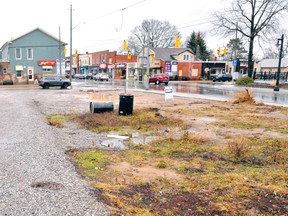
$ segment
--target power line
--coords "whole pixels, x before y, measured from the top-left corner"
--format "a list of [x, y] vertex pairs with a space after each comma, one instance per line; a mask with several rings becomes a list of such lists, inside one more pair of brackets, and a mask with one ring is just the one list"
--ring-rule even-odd
[[179, 24], [177, 25], [181, 26], [179, 25], [184, 25], [197, 22], [205, 20], [211, 20], [209, 19], [213, 18], [213, 16], [209, 16], [211, 17], [208, 17], [200, 19], [194, 20], [192, 21]]
[[96, 20], [102, 18], [106, 17], [119, 12], [122, 11], [126, 10], [126, 9], [137, 5], [146, 1], [147, 0], [142, 0], [142, 1], [129, 5], [123, 8], [119, 9], [116, 10], [103, 15], [87, 21], [87, 22], [91, 22]]
[[[191, 27], [205, 24], [211, 23], [211, 18], [213, 17], [209, 17], [201, 19], [186, 23], [182, 24], [179, 25], [183, 25], [185, 26], [179, 27], [178, 28], [178, 29], [182, 29]], [[208, 21], [199, 22], [203, 20], [207, 20]], [[194, 24], [187, 25], [185, 24], [190, 24], [188, 23], [192, 23]]]

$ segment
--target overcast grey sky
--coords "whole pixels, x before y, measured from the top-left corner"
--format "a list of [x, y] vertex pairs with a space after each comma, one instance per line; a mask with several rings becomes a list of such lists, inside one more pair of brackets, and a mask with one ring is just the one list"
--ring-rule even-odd
[[211, 27], [210, 21], [212, 12], [220, 10], [229, 5], [231, 0], [202, 0], [198, 1], [186, 0], [114, 0], [107, 1], [103, 0], [29, 0], [22, 1], [15, 0], [11, 0], [1, 2], [1, 28], [0, 41], [1, 45], [11, 39], [16, 38], [38, 27], [39, 27], [56, 37], [59, 37], [59, 26], [61, 34], [61, 40], [69, 44], [70, 40], [70, 4], [73, 8], [72, 15], [73, 29], [73, 50], [77, 49], [80, 53], [107, 50], [113, 51], [121, 47], [122, 41], [128, 38], [132, 29], [136, 26], [140, 25], [144, 19], [156, 19], [162, 21], [167, 20], [173, 25], [177, 26], [182, 36], [182, 41], [194, 31], [198, 31], [207, 32], [206, 41], [208, 48], [216, 51], [217, 47], [222, 47], [228, 43], [229, 39], [217, 38], [211, 35], [209, 31]]

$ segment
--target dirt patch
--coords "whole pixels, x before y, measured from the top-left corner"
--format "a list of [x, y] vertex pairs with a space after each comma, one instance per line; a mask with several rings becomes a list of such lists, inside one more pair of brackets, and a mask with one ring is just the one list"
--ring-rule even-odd
[[178, 174], [174, 171], [167, 169], [163, 169], [155, 168], [156, 165], [152, 166], [154, 165], [135, 166], [132, 165], [127, 162], [121, 162], [116, 164], [112, 164], [106, 167], [110, 170], [115, 170], [122, 173], [122, 181], [124, 181], [124, 177], [128, 182], [133, 182], [133, 179], [138, 178], [139, 178], [143, 181], [148, 182], [152, 182], [159, 178], [174, 179], [180, 179], [184, 177], [183, 175]]

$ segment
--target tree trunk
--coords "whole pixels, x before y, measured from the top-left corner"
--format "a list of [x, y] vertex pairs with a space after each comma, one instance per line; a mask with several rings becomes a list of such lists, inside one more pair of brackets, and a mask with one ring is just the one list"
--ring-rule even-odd
[[254, 38], [255, 37], [250, 37], [249, 47], [248, 60], [248, 76], [252, 78], [254, 66], [253, 55]]

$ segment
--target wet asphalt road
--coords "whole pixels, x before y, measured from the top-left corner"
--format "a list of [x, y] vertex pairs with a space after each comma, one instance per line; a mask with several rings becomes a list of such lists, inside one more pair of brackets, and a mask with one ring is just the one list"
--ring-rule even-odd
[[[186, 81], [170, 81], [168, 86], [173, 88], [173, 94], [176, 96], [190, 97], [207, 99], [211, 100], [228, 101], [232, 99], [236, 92], [246, 91], [245, 90], [246, 87], [241, 87], [237, 86], [232, 82], [208, 82]], [[100, 81], [86, 80], [73, 80], [72, 85], [76, 87], [84, 87], [90, 88], [94, 86], [106, 88], [108, 87], [113, 88], [128, 89], [132, 89], [155, 92], [158, 93], [165, 93], [165, 85], [156, 85], [151, 83], [149, 86], [149, 90], [145, 90], [146, 88], [146, 83], [132, 80], [127, 81], [119, 80]], [[254, 95], [254, 99], [258, 102], [262, 102], [268, 105], [288, 106], [288, 90], [281, 88], [279, 92], [274, 91], [273, 87], [267, 88], [254, 87], [251, 88]]]

